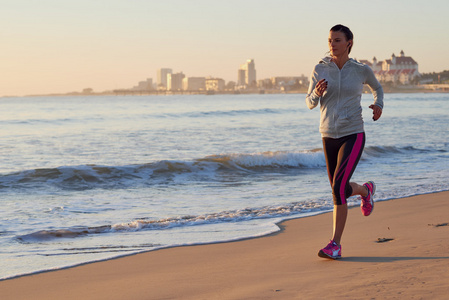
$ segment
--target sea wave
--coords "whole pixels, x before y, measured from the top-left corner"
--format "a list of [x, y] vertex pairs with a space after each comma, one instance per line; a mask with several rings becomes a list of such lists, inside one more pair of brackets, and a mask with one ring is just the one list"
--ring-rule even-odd
[[325, 166], [323, 153], [318, 151], [304, 151], [302, 152], [269, 152], [246, 154], [231, 154], [211, 155], [199, 159], [187, 160], [164, 160], [142, 164], [118, 166], [90, 165], [66, 166], [28, 170], [8, 174], [0, 175], [0, 190], [43, 187], [42, 185], [65, 189], [76, 190], [99, 188], [125, 188], [142, 185], [151, 185], [173, 179], [180, 175], [201, 175], [202, 180], [216, 180], [216, 176], [224, 172], [234, 172], [242, 174], [251, 174], [263, 171], [277, 170], [291, 168], [315, 168]]
[[150, 117], [161, 118], [182, 118], [186, 117], [191, 118], [196, 118], [219, 117], [237, 116], [248, 115], [260, 115], [277, 114], [294, 113], [301, 110], [291, 108], [287, 109], [277, 108], [262, 108], [260, 109], [247, 109], [229, 110], [199, 111], [179, 113], [173, 114], [175, 113], [167, 113], [150, 115]]
[[[8, 174], [0, 175], [0, 192], [10, 189], [49, 188], [49, 187], [72, 190], [82, 190], [100, 188], [108, 189], [129, 188], [134, 186], [164, 184], [171, 180], [174, 184], [178, 175], [188, 175], [182, 180], [189, 180], [189, 175], [192, 180], [220, 180], [220, 175], [225, 173], [232, 172], [238, 175], [246, 176], [263, 172], [279, 172], [297, 170], [311, 170], [319, 168], [325, 168], [325, 159], [321, 148], [307, 151], [290, 152], [286, 151], [211, 155], [202, 158], [190, 160], [164, 160], [142, 164], [118, 166], [90, 165], [66, 166], [28, 170]], [[372, 157], [379, 157], [415, 153], [441, 150], [417, 149], [413, 147], [372, 146], [366, 148], [362, 159], [368, 160]]]
[[[150, 119], [173, 119], [194, 118], [192, 119], [203, 118], [238, 117], [256, 115], [265, 115], [292, 113], [298, 113], [301, 109], [288, 108], [290, 109], [274, 108], [262, 108], [258, 109], [239, 109], [221, 110], [199, 111], [192, 111], [177, 113], [154, 112], [130, 116], [120, 116], [120, 118], [130, 119], [128, 120], [141, 119], [147, 120]], [[78, 124], [87, 122], [85, 118], [77, 117], [65, 118], [53, 117], [44, 117], [42, 116], [38, 119], [12, 119], [0, 120], [0, 126], [17, 125], [51, 125], [55, 126], [70, 123]], [[88, 122], [105, 122], [105, 117], [93, 115], [89, 115]], [[112, 116], [108, 116], [109, 121]]]
[[71, 239], [90, 235], [107, 234], [125, 232], [133, 232], [147, 230], [163, 230], [178, 227], [194, 226], [223, 223], [236, 222], [242, 222], [252, 220], [274, 218], [286, 218], [300, 214], [311, 213], [321, 213], [319, 212], [330, 210], [332, 206], [330, 202], [322, 199], [318, 201], [297, 202], [276, 206], [269, 206], [257, 208], [248, 208], [237, 210], [225, 211], [200, 215], [187, 215], [157, 219], [147, 218], [141, 218], [125, 223], [118, 223], [109, 225], [89, 227], [81, 226], [68, 228], [41, 230], [28, 234], [18, 236], [15, 238], [21, 242], [27, 243], [42, 242], [65, 238]]
[[364, 149], [364, 154], [370, 156], [382, 156], [386, 154], [409, 154], [418, 153], [439, 152], [446, 152], [446, 150], [433, 148], [425, 149], [416, 148], [412, 146], [401, 147], [391, 146], [369, 146]]

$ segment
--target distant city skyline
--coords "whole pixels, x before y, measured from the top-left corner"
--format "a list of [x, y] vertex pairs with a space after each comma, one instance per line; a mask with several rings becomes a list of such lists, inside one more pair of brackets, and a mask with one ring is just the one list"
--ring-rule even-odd
[[[198, 91], [210, 89], [218, 91], [225, 89], [226, 82], [220, 78], [204, 77], [191, 77], [181, 72], [173, 74], [171, 68], [160, 68], [156, 72], [157, 82], [153, 85], [148, 83], [153, 81], [150, 77], [145, 81], [140, 81], [138, 85], [133, 87], [131, 91], [147, 91], [151, 90], [168, 91]], [[377, 79], [382, 83], [390, 82], [396, 84], [416, 84], [419, 79], [419, 64], [410, 56], [406, 56], [402, 49], [397, 57], [394, 52], [391, 57], [384, 60], [379, 60], [374, 56], [372, 60], [366, 59], [358, 59], [358, 61], [367, 65], [372, 69]], [[292, 86], [299, 83], [304, 89], [304, 84], [308, 82], [308, 77], [303, 74], [300, 76], [271, 76], [267, 78], [258, 79], [256, 75], [256, 65], [254, 59], [247, 59], [245, 63], [240, 65], [237, 71], [237, 80], [228, 82], [227, 90], [249, 90], [257, 88], [262, 90], [267, 89], [279, 89], [283, 86]], [[222, 81], [219, 89], [217, 84], [212, 87], [207, 85], [212, 79]]]
[[319, 1], [286, 0], [281, 2], [258, 0], [230, 0], [225, 2], [169, 0], [165, 1], [77, 0], [56, 1], [0, 0], [2, 4], [0, 15], [0, 31], [2, 38], [0, 96], [63, 93], [91, 88], [96, 92], [130, 87], [147, 78], [157, 79], [155, 71], [162, 68], [172, 68], [175, 73], [183, 72], [187, 78], [208, 76], [238, 82], [238, 67], [248, 59], [254, 59], [257, 63], [257, 78], [262, 79], [277, 76], [290, 76], [309, 75], [313, 67], [328, 51], [327, 45], [328, 29], [339, 23], [350, 26], [355, 36], [351, 57], [359, 59], [386, 58], [403, 50], [418, 62], [420, 73], [449, 70], [449, 61], [444, 59], [449, 45], [447, 37], [449, 3], [443, 0], [411, 1], [370, 1], [348, 0], [335, 5], [334, 1], [327, 0]]

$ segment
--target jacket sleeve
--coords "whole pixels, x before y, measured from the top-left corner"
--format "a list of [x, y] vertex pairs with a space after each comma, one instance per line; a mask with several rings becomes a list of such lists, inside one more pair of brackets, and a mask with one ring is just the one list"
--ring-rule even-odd
[[318, 75], [315, 67], [310, 77], [309, 84], [308, 92], [306, 98], [306, 103], [309, 109], [311, 109], [315, 108], [318, 104], [321, 98], [314, 91], [316, 85], [318, 81]]
[[384, 104], [383, 100], [384, 98], [384, 94], [383, 89], [381, 85], [376, 78], [372, 70], [369, 66], [365, 65], [365, 84], [367, 84], [370, 88], [372, 92], [374, 99], [374, 104], [382, 108], [383, 110]]

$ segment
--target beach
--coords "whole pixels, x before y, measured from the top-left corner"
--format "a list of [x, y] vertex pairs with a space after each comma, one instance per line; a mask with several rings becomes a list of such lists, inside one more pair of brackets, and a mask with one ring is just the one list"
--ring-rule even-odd
[[342, 260], [321, 259], [317, 255], [318, 250], [326, 245], [331, 234], [331, 213], [285, 221], [279, 224], [281, 230], [277, 233], [262, 237], [231, 242], [169, 248], [70, 268], [0, 281], [1, 299], [321, 299], [327, 297], [339, 299], [446, 299], [449, 291], [449, 220], [448, 213], [449, 191], [409, 197], [376, 203], [372, 216], [363, 217], [358, 207], [351, 208], [342, 242]]

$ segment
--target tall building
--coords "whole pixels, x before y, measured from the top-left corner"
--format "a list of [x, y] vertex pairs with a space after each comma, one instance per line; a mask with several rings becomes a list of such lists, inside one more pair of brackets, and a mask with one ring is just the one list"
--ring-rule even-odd
[[162, 68], [157, 70], [157, 81], [158, 85], [163, 87], [167, 88], [167, 75], [172, 73], [172, 69], [168, 68]]
[[238, 70], [238, 74], [237, 85], [240, 86], [245, 86], [246, 84], [246, 70], [242, 69], [240, 69]]
[[257, 82], [256, 75], [255, 64], [254, 59], [248, 59], [246, 63], [241, 65], [239, 70], [238, 73], [238, 81], [237, 79], [238, 85], [240, 85], [255, 86]]
[[169, 73], [167, 76], [167, 90], [173, 91], [182, 90], [183, 86], [182, 84], [185, 76], [182, 72], [178, 73]]

